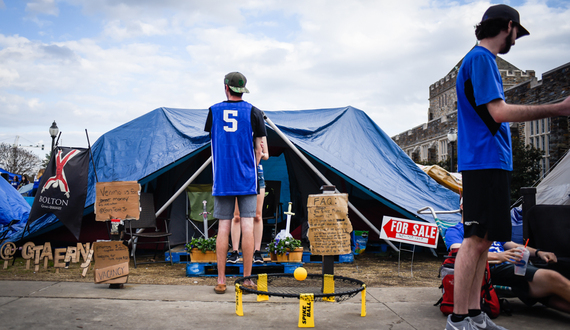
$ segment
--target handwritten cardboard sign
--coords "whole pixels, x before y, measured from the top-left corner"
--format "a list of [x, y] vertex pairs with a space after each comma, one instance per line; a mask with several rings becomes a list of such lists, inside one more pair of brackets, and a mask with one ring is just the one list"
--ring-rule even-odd
[[106, 221], [112, 219], [139, 219], [140, 213], [140, 185], [135, 181], [119, 181], [115, 182], [100, 182], [96, 183], [96, 200], [95, 205], [96, 221]]
[[107, 241], [105, 242], [94, 242], [93, 247], [95, 260], [94, 269], [94, 283], [126, 283], [129, 271], [129, 254], [127, 246], [124, 245], [122, 241]]
[[321, 194], [317, 195], [309, 195], [307, 204], [308, 208], [308, 223], [309, 225], [308, 236], [311, 246], [311, 253], [317, 255], [339, 255], [351, 253], [350, 238], [350, 234], [352, 231], [352, 226], [348, 216], [348, 194]]

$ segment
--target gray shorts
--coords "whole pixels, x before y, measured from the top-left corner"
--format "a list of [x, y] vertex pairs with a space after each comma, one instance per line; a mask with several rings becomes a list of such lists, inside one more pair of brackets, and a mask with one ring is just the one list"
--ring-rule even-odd
[[247, 218], [254, 218], [256, 214], [257, 202], [257, 195], [242, 195], [238, 196], [214, 196], [214, 217], [221, 220], [231, 220], [234, 215], [235, 203], [236, 197], [238, 201], [238, 205], [240, 212], [240, 217]]

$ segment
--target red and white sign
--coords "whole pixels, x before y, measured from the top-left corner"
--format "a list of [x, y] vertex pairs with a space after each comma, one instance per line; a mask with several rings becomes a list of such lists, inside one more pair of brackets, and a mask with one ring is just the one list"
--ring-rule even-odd
[[438, 240], [438, 228], [436, 224], [434, 224], [423, 222], [384, 216], [383, 219], [380, 238], [395, 241], [428, 247], [431, 248], [436, 248]]

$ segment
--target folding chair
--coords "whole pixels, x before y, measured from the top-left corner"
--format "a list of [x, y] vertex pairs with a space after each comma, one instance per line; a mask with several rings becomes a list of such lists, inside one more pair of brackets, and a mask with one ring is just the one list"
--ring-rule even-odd
[[[269, 181], [265, 181], [266, 186], [265, 190], [266, 194], [264, 201], [262, 213], [262, 218], [264, 222], [267, 220], [267, 224], [274, 224], [274, 229], [273, 236], [277, 235], [277, 224], [282, 221], [282, 209], [282, 205], [280, 201], [281, 181]], [[268, 221], [272, 219], [274, 221]]]
[[[187, 196], [186, 215], [187, 220], [186, 227], [186, 231], [188, 234], [188, 222], [195, 228], [194, 232], [199, 232], [201, 236], [208, 238], [208, 231], [217, 223], [217, 219], [213, 217], [214, 205], [214, 198], [212, 195], [212, 184], [191, 184], [186, 189]], [[189, 242], [188, 236], [186, 241]], [[196, 235], [192, 235], [193, 238]]]
[[[133, 258], [135, 269], [137, 266], [136, 253], [137, 245], [156, 244], [156, 248], [158, 248], [159, 244], [164, 244], [164, 248], [168, 248], [169, 257], [170, 255], [169, 261], [157, 261], [157, 250], [155, 248], [154, 261], [146, 262], [140, 262], [137, 264], [144, 264], [166, 262], [170, 262], [173, 266], [169, 237], [170, 239], [171, 234], [168, 230], [168, 219], [164, 219], [164, 231], [159, 231], [155, 214], [154, 199], [152, 193], [141, 193], [140, 200], [141, 210], [139, 220], [125, 220], [125, 234], [129, 235], [132, 239], [132, 250], [131, 254]], [[143, 231], [139, 231], [139, 229], [143, 229]], [[150, 231], [151, 228], [155, 231]]]
[[[457, 221], [449, 221], [444, 219], [440, 219], [436, 214], [450, 214], [459, 213], [461, 210], [441, 211], [436, 211], [430, 207], [425, 207], [417, 211], [418, 214], [432, 214], [433, 217], [438, 227], [438, 230], [445, 247], [445, 237], [447, 229], [457, 224]], [[445, 248], [446, 252], [447, 254], [447, 248]]]

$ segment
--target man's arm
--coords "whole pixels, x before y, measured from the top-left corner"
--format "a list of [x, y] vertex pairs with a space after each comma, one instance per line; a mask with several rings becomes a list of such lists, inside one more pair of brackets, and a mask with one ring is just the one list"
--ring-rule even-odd
[[566, 116], [570, 115], [570, 97], [559, 103], [554, 104], [536, 105], [522, 105], [508, 104], [502, 99], [497, 99], [492, 101], [487, 104], [487, 108], [496, 123], [506, 122], [522, 122], [551, 117], [562, 116]]
[[256, 165], [258, 165], [262, 157], [263, 150], [262, 146], [262, 142], [265, 137], [255, 137], [254, 139], [255, 149]]
[[262, 137], [261, 148], [262, 148], [261, 159], [265, 160], [269, 159], [269, 155], [268, 150], [267, 140], [266, 136], [264, 136]]
[[[518, 261], [522, 257], [520, 253], [516, 248], [523, 245], [511, 241], [507, 242], [503, 245], [505, 251], [501, 253], [488, 252], [488, 257], [489, 261], [493, 260], [501, 262], [506, 262], [504, 261], [513, 262]], [[541, 259], [547, 263], [553, 262], [557, 262], [557, 258], [555, 253], [538, 250], [529, 246], [527, 246], [530, 256], [537, 257]]]

